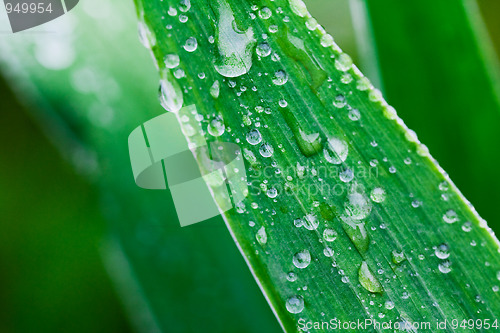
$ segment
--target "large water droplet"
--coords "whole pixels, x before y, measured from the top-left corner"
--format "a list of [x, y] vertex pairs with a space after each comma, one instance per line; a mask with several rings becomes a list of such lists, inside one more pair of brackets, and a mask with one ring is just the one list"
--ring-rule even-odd
[[317, 229], [319, 225], [319, 221], [316, 215], [312, 214], [309, 214], [304, 217], [303, 224], [304, 227], [309, 230], [315, 230]]
[[227, 2], [223, 1], [219, 1], [219, 17], [217, 27], [217, 37], [218, 57], [215, 62], [215, 68], [218, 73], [226, 77], [238, 77], [248, 72], [252, 65], [252, 49], [256, 41], [254, 38], [253, 28], [250, 28], [245, 31], [238, 30], [233, 13]]
[[266, 57], [270, 55], [271, 53], [271, 48], [268, 43], [264, 42], [257, 45], [256, 50], [257, 55], [261, 56], [262, 57]]
[[302, 296], [295, 295], [287, 299], [286, 303], [286, 307], [289, 312], [295, 314], [297, 314], [303, 311], [304, 307], [304, 300]]
[[392, 250], [392, 261], [397, 265], [398, 265], [405, 260], [406, 260], [405, 256], [403, 251]]
[[342, 71], [347, 71], [351, 68], [353, 64], [352, 60], [350, 56], [344, 53], [341, 53], [335, 61], [335, 66], [337, 70]]
[[218, 98], [220, 93], [220, 84], [218, 80], [215, 80], [213, 84], [210, 89], [210, 93], [213, 98]]
[[310, 263], [311, 261], [311, 257], [310, 253], [306, 248], [305, 250], [298, 252], [293, 256], [293, 260], [292, 261], [295, 267], [302, 269], [306, 268]]
[[337, 238], [337, 234], [335, 230], [331, 229], [325, 229], [323, 233], [323, 238], [328, 242], [332, 242]]
[[373, 273], [368, 266], [366, 262], [363, 261], [360, 267], [358, 275], [361, 286], [372, 293], [381, 293], [383, 290], [382, 286], [376, 277]]

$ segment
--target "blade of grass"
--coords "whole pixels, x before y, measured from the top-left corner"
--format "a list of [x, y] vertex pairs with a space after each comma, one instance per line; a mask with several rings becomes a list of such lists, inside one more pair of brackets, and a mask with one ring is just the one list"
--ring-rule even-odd
[[363, 58], [363, 64], [370, 67], [379, 66], [386, 96], [409, 125], [417, 131], [424, 142], [429, 142], [429, 147], [443, 166], [476, 207], [497, 231], [500, 227], [495, 206], [500, 198], [498, 191], [491, 190], [500, 186], [500, 179], [497, 175], [497, 168], [500, 158], [491, 152], [491, 143], [500, 141], [500, 93], [498, 75], [498, 61], [494, 58], [490, 41], [484, 30], [483, 25], [474, 1], [460, 0], [437, 3], [429, 0], [407, 3], [395, 0], [370, 1], [356, 0], [359, 8], [366, 8], [368, 17], [359, 17], [359, 10], [353, 13], [357, 20], [371, 23], [367, 30], [358, 32], [362, 35], [372, 36], [378, 56]]
[[[204, 130], [187, 138], [194, 142], [202, 134], [207, 140], [239, 143], [248, 162], [246, 171], [252, 185], [245, 204], [223, 214], [225, 221], [283, 328], [291, 332], [303, 328], [303, 323], [334, 319], [344, 322], [369, 319], [395, 323], [429, 322], [429, 331], [437, 331], [435, 321], [477, 319], [492, 320], [499, 311], [499, 302], [497, 273], [500, 268], [497, 239], [428, 152], [368, 81], [309, 15], [302, 1], [275, 1], [195, 0], [178, 2], [136, 0], [143, 39], [152, 51], [163, 80], [162, 99], [166, 101], [182, 97], [185, 106], [195, 105], [197, 112], [191, 113], [171, 103], [164, 103], [167, 110], [177, 112], [182, 127], [199, 122]], [[173, 54], [179, 56], [180, 64], [171, 69], [168, 59]]]

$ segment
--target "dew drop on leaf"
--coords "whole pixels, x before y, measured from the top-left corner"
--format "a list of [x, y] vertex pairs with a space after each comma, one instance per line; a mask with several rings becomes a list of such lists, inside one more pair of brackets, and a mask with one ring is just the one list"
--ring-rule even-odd
[[287, 299], [286, 303], [286, 307], [289, 312], [293, 314], [297, 314], [303, 311], [304, 307], [304, 300], [302, 296], [295, 295]]
[[380, 283], [368, 266], [366, 262], [363, 261], [359, 269], [358, 275], [361, 286], [372, 293], [379, 293], [383, 291], [382, 285]]
[[295, 267], [302, 269], [306, 268], [310, 263], [311, 261], [311, 257], [310, 253], [307, 249], [302, 251], [298, 252], [293, 256], [293, 260], [292, 261]]
[[252, 145], [256, 145], [258, 144], [262, 141], [262, 137], [261, 134], [258, 129], [252, 129], [247, 133], [246, 138], [247, 142]]

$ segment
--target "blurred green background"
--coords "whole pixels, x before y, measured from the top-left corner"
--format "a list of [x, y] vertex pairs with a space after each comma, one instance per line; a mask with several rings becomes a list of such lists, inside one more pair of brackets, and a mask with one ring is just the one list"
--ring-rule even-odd
[[[135, 187], [128, 162], [127, 135], [139, 124], [163, 112], [156, 99], [157, 75], [149, 54], [138, 42], [132, 1], [113, 0], [103, 4], [93, 0], [83, 1], [73, 12], [55, 22], [15, 36], [0, 31], [0, 55], [3, 77], [0, 81], [0, 122], [2, 126], [0, 152], [0, 213], [0, 332], [200, 332], [264, 332], [280, 332], [279, 327], [220, 219], [181, 229], [177, 221], [169, 192], [145, 191]], [[422, 46], [433, 26], [418, 31], [408, 44], [421, 46], [415, 50], [404, 47], [399, 35], [392, 32], [396, 24], [405, 25], [397, 20], [399, 12], [370, 6], [374, 30], [368, 33], [375, 41], [378, 54], [389, 62], [370, 63], [370, 50], [357, 43], [347, 0], [308, 0], [308, 8], [335, 38], [338, 44], [372, 75], [374, 83], [381, 82], [388, 99], [411, 128], [415, 130], [462, 190], [496, 231], [500, 231], [500, 222], [495, 219], [494, 194], [491, 187], [485, 189], [485, 179], [500, 179], [495, 173], [498, 115], [492, 107], [486, 111], [491, 118], [482, 118], [490, 124], [481, 137], [483, 145], [489, 142], [480, 152], [481, 163], [462, 160], [474, 147], [457, 147], [457, 138], [468, 138], [467, 125], [480, 114], [471, 107], [454, 106], [442, 115], [443, 121], [455, 114], [453, 129], [433, 121], [432, 114], [446, 107], [446, 99], [420, 113], [416, 105], [414, 89], [397, 89], [400, 73], [411, 57], [427, 61], [423, 56], [442, 41], [437, 38]], [[499, 0], [480, 0], [479, 4], [496, 51], [500, 52]], [[73, 57], [71, 64], [55, 70], [46, 56], [52, 49]], [[433, 19], [450, 22], [452, 30], [461, 28], [447, 20], [445, 7], [434, 8]], [[424, 76], [412, 83], [417, 87], [433, 77]], [[414, 63], [405, 72], [423, 70]], [[3, 14], [0, 28], [7, 28]], [[464, 47], [474, 49], [465, 39]], [[404, 52], [399, 59], [394, 50]], [[40, 41], [51, 46], [48, 51]], [[72, 46], [73, 54], [64, 48]]]

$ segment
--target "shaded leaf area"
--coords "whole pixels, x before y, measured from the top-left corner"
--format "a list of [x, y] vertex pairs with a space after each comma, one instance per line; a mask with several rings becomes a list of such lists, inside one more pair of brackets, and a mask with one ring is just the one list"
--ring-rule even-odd
[[1, 143], [0, 148], [0, 186], [2, 190], [0, 197], [0, 209], [2, 216], [0, 227], [0, 262], [2, 269], [0, 275], [0, 331], [21, 333], [42, 332], [129, 332], [130, 328], [100, 258], [100, 242], [104, 229], [103, 220], [92, 190], [80, 175], [75, 174], [73, 167], [61, 160], [58, 153], [25, 112], [3, 80], [0, 80], [0, 97], [2, 101], [0, 120], [4, 126], [0, 136]]
[[[102, 2], [89, 0], [70, 13], [28, 34], [3, 35], [0, 41], [2, 51], [0, 55], [2, 73], [52, 141], [60, 148], [69, 161], [99, 189], [101, 206], [109, 221], [109, 244], [104, 244], [104, 255], [110, 271], [116, 277], [131, 319], [140, 331], [161, 332], [261, 332], [262, 325], [278, 332], [279, 327], [237, 250], [220, 218], [188, 228], [180, 228], [169, 191], [145, 191], [135, 185], [128, 155], [127, 138], [132, 130], [146, 121], [165, 112], [158, 103], [156, 89], [157, 76], [148, 53], [138, 42], [136, 21], [133, 4], [121, 1]], [[78, 200], [78, 192], [68, 194], [62, 188], [60, 194], [70, 200]], [[82, 210], [80, 219], [93, 218]], [[55, 186], [65, 178], [54, 177]], [[96, 193], [82, 193], [83, 199]]]
[[[500, 123], [500, 89], [498, 77], [498, 61], [491, 52], [493, 48], [487, 36], [475, 1], [455, 1], [445, 2], [423, 1], [404, 3], [394, 0], [374, 1], [366, 0], [365, 4], [371, 25], [373, 39], [376, 45], [377, 55], [386, 97], [398, 110], [410, 127], [416, 130], [423, 141], [429, 143], [429, 148], [490, 225], [494, 229], [500, 228], [496, 207], [500, 194], [495, 190], [500, 184], [497, 169], [499, 160], [492, 147], [500, 141], [499, 127]], [[483, 0], [484, 6], [488, 5], [491, 12], [495, 12], [493, 2], [487, 4]]]
[[[250, 189], [247, 199], [223, 217], [285, 331], [297, 331], [305, 321], [375, 319], [402, 325], [407, 322], [432, 322], [456, 319], [493, 319], [500, 309], [497, 273], [500, 268], [497, 239], [417, 139], [381, 96], [309, 14], [301, 1], [214, 1], [198, 0], [177, 2], [136, 0], [144, 44], [150, 46], [160, 71], [162, 102], [166, 109], [176, 112], [189, 142], [195, 144], [203, 139], [241, 144]], [[192, 131], [201, 124], [202, 132]]]

